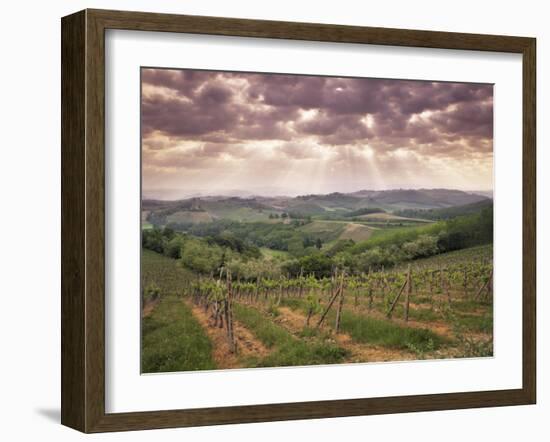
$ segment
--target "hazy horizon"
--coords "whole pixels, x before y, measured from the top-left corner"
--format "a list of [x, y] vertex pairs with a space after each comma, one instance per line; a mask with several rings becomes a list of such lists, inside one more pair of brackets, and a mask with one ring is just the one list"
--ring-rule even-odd
[[196, 194], [213, 195], [236, 192], [267, 196], [293, 196], [309, 194], [348, 193], [368, 189], [376, 190], [434, 188], [454, 189], [469, 192], [493, 190], [493, 86], [485, 84], [309, 76], [167, 69], [142, 69], [142, 176], [144, 197], [155, 194], [154, 199], [182, 199]]
[[351, 194], [361, 192], [376, 192], [406, 190], [435, 190], [458, 191], [473, 194], [483, 195], [492, 198], [493, 189], [480, 189], [468, 190], [452, 188], [433, 188], [419, 187], [417, 188], [398, 188], [376, 189], [358, 189], [347, 192], [335, 191], [323, 193], [312, 193], [295, 192], [291, 194], [287, 194], [278, 192], [253, 192], [243, 189], [227, 189], [218, 191], [204, 192], [197, 190], [184, 193], [177, 189], [156, 189], [142, 190], [142, 199], [147, 200], [152, 200], [173, 201], [194, 198], [225, 197], [229, 198], [236, 197], [244, 199], [258, 197], [268, 198], [281, 197], [295, 198], [300, 196], [315, 195], [325, 195], [334, 193]]

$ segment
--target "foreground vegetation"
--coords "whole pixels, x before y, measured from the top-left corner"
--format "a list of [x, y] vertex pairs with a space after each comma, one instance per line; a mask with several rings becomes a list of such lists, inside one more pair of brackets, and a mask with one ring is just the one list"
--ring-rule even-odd
[[190, 309], [178, 298], [173, 296], [166, 296], [150, 315], [142, 319], [142, 372], [146, 373], [213, 369], [215, 367], [212, 357], [212, 345], [204, 330], [193, 316]]
[[[361, 361], [476, 356], [492, 355], [492, 289], [490, 282], [491, 266], [480, 259], [477, 264], [470, 261], [470, 250], [439, 256], [438, 270], [421, 266], [411, 270], [388, 270], [356, 276], [341, 273], [328, 278], [317, 279], [310, 275], [297, 278], [258, 278], [253, 282], [235, 279], [224, 271], [213, 277], [197, 276], [187, 272], [180, 273], [180, 290], [174, 290], [170, 282], [159, 289], [158, 304], [143, 320], [142, 335], [143, 339], [142, 368], [143, 372], [157, 372], [224, 368], [224, 363], [212, 359], [213, 344], [209, 341], [208, 332], [193, 316], [190, 305], [195, 305], [209, 316], [209, 326], [224, 334], [237, 323], [267, 348], [267, 355], [240, 355], [240, 336], [226, 336], [234, 342], [234, 353], [243, 367], [285, 366], [327, 364], [351, 361]], [[152, 271], [179, 265], [179, 261], [145, 250], [143, 265], [150, 270], [144, 273], [151, 279]], [[382, 356], [370, 356], [369, 350], [384, 349]], [[487, 246], [473, 251], [486, 255], [491, 248]], [[337, 339], [347, 335], [351, 341], [343, 345]], [[151, 293], [150, 285], [143, 293]], [[294, 312], [292, 317], [287, 317], [290, 311]]]
[[250, 366], [264, 366], [268, 367], [328, 364], [342, 362], [347, 353], [346, 350], [332, 343], [316, 339], [303, 340], [293, 335], [282, 327], [266, 319], [266, 315], [257, 309], [242, 305], [236, 305], [235, 312], [235, 318], [247, 327], [269, 348], [275, 350], [265, 358], [250, 361]]
[[[490, 244], [493, 236], [492, 209], [484, 209], [479, 213], [426, 225], [396, 229], [383, 229], [375, 231], [372, 237], [364, 241], [343, 240], [332, 244], [329, 248], [323, 247], [323, 240], [315, 233], [300, 231], [287, 224], [228, 223], [224, 222], [205, 224], [197, 236], [189, 232], [181, 233], [168, 228], [143, 230], [142, 246], [149, 249], [181, 261], [182, 266], [194, 272], [209, 275], [224, 267], [230, 268], [233, 274], [248, 279], [267, 274], [289, 274], [296, 277], [301, 272], [312, 273], [317, 277], [328, 276], [336, 266], [344, 267], [353, 274], [393, 267], [402, 263], [479, 245]], [[260, 248], [282, 251], [287, 254], [272, 255], [267, 261]]]
[[[404, 218], [378, 209], [361, 209], [340, 213], [337, 208], [323, 219], [261, 211], [266, 219], [243, 222], [237, 219], [212, 219], [206, 223], [183, 223], [182, 216], [172, 209], [161, 212], [166, 219], [181, 217], [178, 228], [149, 226], [142, 231], [142, 371], [153, 372], [212, 369], [216, 368], [286, 366], [434, 358], [475, 357], [492, 355], [493, 316], [492, 311], [492, 207], [483, 202], [476, 212], [469, 206], [462, 209], [457, 217], [452, 210], [426, 212], [426, 218], [440, 216], [439, 222], [405, 222]], [[344, 236], [351, 231], [361, 231], [356, 241]], [[386, 217], [393, 224], [381, 225]], [[413, 211], [401, 213], [420, 216]]]

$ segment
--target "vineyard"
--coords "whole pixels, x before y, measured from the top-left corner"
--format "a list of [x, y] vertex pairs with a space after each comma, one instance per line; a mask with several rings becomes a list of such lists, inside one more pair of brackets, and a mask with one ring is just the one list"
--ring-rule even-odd
[[488, 356], [492, 355], [493, 320], [492, 316], [493, 292], [492, 246], [479, 246], [404, 263], [388, 269], [378, 268], [359, 273], [350, 271], [345, 265], [334, 266], [328, 274], [318, 275], [300, 268], [298, 275], [242, 274], [229, 266], [223, 266], [207, 275], [183, 269], [179, 261], [145, 249], [142, 262], [143, 312], [142, 342], [143, 346], [142, 372], [151, 372], [222, 368], [283, 366]]

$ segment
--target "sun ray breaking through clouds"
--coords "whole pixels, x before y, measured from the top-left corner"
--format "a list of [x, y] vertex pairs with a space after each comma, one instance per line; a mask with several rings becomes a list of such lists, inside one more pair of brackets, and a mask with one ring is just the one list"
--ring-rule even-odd
[[145, 197], [171, 199], [210, 194], [230, 194], [297, 195], [311, 193], [351, 192], [366, 189], [415, 188], [452, 188], [464, 190], [492, 190], [493, 172], [493, 86], [485, 84], [355, 78], [144, 68], [142, 72], [142, 116], [143, 192]]

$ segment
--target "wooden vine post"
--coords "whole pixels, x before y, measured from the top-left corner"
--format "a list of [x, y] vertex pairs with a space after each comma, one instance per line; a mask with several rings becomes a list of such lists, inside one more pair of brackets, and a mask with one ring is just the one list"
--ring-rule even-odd
[[258, 275], [256, 279], [256, 283], [254, 297], [255, 302], [258, 302], [259, 297], [260, 285], [260, 276]]
[[299, 286], [299, 290], [298, 297], [301, 298], [302, 298], [303, 290], [303, 279], [302, 281], [303, 275], [303, 267], [301, 267], [300, 271], [299, 280], [298, 278]]
[[[449, 308], [452, 308], [452, 299], [450, 291], [450, 285], [446, 279], [444, 277], [444, 270], [441, 263], [439, 263], [440, 285], [442, 293], [446, 296]], [[450, 277], [450, 275], [447, 276]]]
[[369, 296], [368, 310], [371, 311], [373, 307], [374, 300], [374, 296], [372, 283], [369, 279], [368, 290], [368, 298]]
[[491, 268], [491, 271], [487, 280], [479, 289], [474, 298], [476, 301], [479, 300], [483, 291], [486, 291], [486, 295], [488, 298], [489, 293], [492, 291], [493, 287], [492, 288], [493, 282], [493, 271]]
[[282, 297], [283, 295], [283, 278], [285, 277], [281, 277], [279, 283], [279, 290], [278, 297], [276, 305], [279, 306], [280, 306]]
[[335, 331], [337, 333], [339, 333], [340, 327], [341, 317], [344, 301], [344, 281], [345, 273], [346, 272], [342, 271], [340, 276], [339, 297], [339, 302], [336, 314]]
[[236, 346], [234, 334], [233, 320], [232, 301], [232, 288], [231, 273], [228, 269], [226, 272], [226, 293], [224, 310], [225, 312], [225, 320], [226, 326], [227, 336], [229, 347], [231, 353], [236, 353]]
[[412, 283], [411, 270], [411, 266], [409, 263], [408, 267], [406, 279], [405, 303], [404, 308], [404, 318], [405, 322], [408, 322], [409, 318], [410, 297], [412, 292]]
[[[322, 324], [325, 318], [330, 310], [332, 306], [339, 294], [339, 290], [337, 288], [336, 292], [331, 292], [331, 296], [328, 304], [317, 323], [316, 327], [319, 328]], [[335, 271], [336, 275], [338, 273], [337, 268]], [[334, 275], [333, 278], [334, 280]]]
[[392, 302], [388, 311], [386, 314], [386, 316], [389, 320], [391, 318], [392, 314], [393, 311], [401, 295], [407, 284], [407, 278], [404, 283], [402, 285], [398, 293]]
[[[216, 292], [214, 297], [213, 310], [214, 327], [223, 328], [224, 326], [224, 317], [222, 301], [219, 299], [218, 292]], [[221, 267], [220, 270], [219, 277], [216, 282], [217, 288], [221, 289], [221, 283], [222, 285], [221, 279], [223, 275], [224, 267]], [[211, 275], [211, 279], [213, 279], [213, 275]]]

